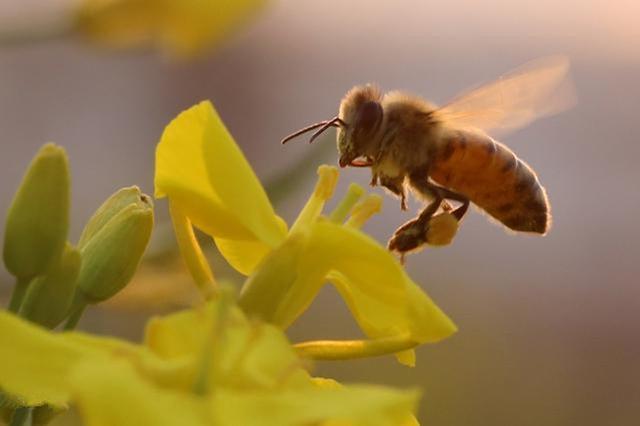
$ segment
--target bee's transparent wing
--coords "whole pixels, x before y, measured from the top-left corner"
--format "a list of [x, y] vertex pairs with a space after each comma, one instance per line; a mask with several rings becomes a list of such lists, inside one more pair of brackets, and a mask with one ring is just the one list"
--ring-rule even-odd
[[438, 110], [438, 117], [451, 126], [478, 129], [496, 134], [503, 134], [525, 126], [538, 118], [558, 113], [575, 105], [575, 95], [573, 86], [568, 76], [569, 62], [565, 56], [551, 56], [532, 61], [493, 82], [461, 95]]

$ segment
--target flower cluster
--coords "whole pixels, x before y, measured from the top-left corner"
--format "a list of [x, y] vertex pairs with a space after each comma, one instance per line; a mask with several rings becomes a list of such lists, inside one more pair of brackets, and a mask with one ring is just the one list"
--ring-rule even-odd
[[[121, 189], [105, 202], [87, 224], [76, 247], [67, 242], [69, 185], [66, 155], [61, 149], [49, 144], [36, 156], [9, 211], [4, 243], [4, 261], [17, 283], [8, 309], [0, 317], [0, 407], [15, 425], [41, 424], [69, 407], [75, 407], [87, 425], [309, 425], [413, 425], [419, 392], [366, 385], [342, 385], [330, 379], [312, 378], [304, 367], [308, 358], [340, 360], [394, 354], [401, 363], [414, 365], [416, 345], [439, 341], [456, 331], [453, 323], [406, 273], [396, 258], [359, 229], [381, 206], [381, 198], [354, 184], [330, 214], [323, 215], [325, 203], [333, 196], [339, 172], [334, 167], [320, 166], [314, 191], [290, 228], [276, 213], [257, 178], [210, 103], [205, 101], [178, 115], [167, 127], [156, 149], [156, 198], [166, 197], [182, 256], [204, 301], [188, 310], [148, 320], [142, 345], [73, 331], [86, 306], [109, 299], [127, 284], [140, 261], [151, 233], [153, 214], [150, 200], [136, 188]], [[336, 287], [367, 338], [346, 341], [328, 340], [290, 343], [283, 332], [301, 315], [327, 281]], [[195, 236], [194, 227], [211, 236], [223, 257], [246, 278], [237, 298], [231, 288], [218, 284]], [[57, 333], [49, 331], [63, 322], [65, 331]]]
[[149, 45], [154, 45], [171, 55], [181, 57], [189, 57], [200, 53], [216, 45], [230, 33], [262, 7], [264, 0], [237, 0], [231, 1], [207, 0], [81, 0], [75, 18], [76, 30], [92, 41], [104, 46], [119, 48], [128, 48]]
[[[147, 326], [143, 344], [137, 345], [114, 339], [73, 332], [54, 335], [6, 313], [0, 313], [0, 342], [13, 350], [0, 352], [0, 374], [3, 389], [26, 405], [43, 407], [45, 403], [52, 411], [61, 410], [71, 402], [77, 407], [87, 425], [248, 425], [284, 425], [327, 424], [331, 420], [357, 425], [409, 425], [413, 423], [411, 413], [417, 403], [418, 391], [400, 391], [370, 386], [343, 387], [332, 381], [310, 378], [295, 352], [277, 327], [263, 323], [250, 321], [223, 291], [216, 300], [194, 309], [151, 320]], [[41, 354], [46, 351], [48, 362], [42, 363]]]
[[[17, 280], [6, 314], [2, 314], [2, 328], [8, 326], [12, 332], [4, 332], [0, 346], [3, 371], [0, 375], [0, 411], [15, 424], [29, 424], [37, 413], [49, 413], [61, 401], [38, 397], [57, 385], [49, 383], [28, 364], [29, 359], [52, 371], [62, 366], [54, 362], [42, 363], [42, 354], [50, 355], [56, 347], [46, 344], [52, 337], [43, 329], [53, 329], [64, 323], [64, 329], [70, 330], [75, 327], [86, 307], [109, 299], [121, 290], [130, 280], [138, 266], [149, 240], [153, 225], [153, 206], [151, 200], [136, 187], [124, 188], [116, 192], [99, 208], [86, 225], [79, 242], [75, 246], [67, 240], [70, 200], [70, 176], [67, 156], [63, 149], [53, 144], [46, 144], [36, 155], [23, 180], [8, 211], [4, 236], [3, 257], [6, 268]], [[29, 332], [21, 333], [22, 327], [35, 330], [46, 338], [44, 343], [32, 338]], [[28, 325], [25, 321], [41, 326]]]
[[[456, 331], [453, 323], [410, 278], [396, 259], [374, 240], [357, 229], [380, 207], [381, 200], [373, 195], [365, 198], [357, 205], [363, 189], [353, 185], [345, 199], [329, 217], [322, 216], [324, 204], [333, 194], [338, 176], [337, 168], [322, 165], [318, 170], [319, 178], [314, 191], [291, 228], [276, 214], [257, 178], [210, 103], [203, 102], [180, 114], [166, 129], [156, 150], [156, 197], [167, 197], [182, 251], [191, 271], [206, 297], [215, 293], [213, 276], [193, 235], [192, 225], [212, 236], [221, 253], [235, 269], [248, 276], [240, 294], [239, 303], [247, 314], [286, 328], [307, 308], [323, 284], [328, 281], [335, 285], [362, 329], [373, 341], [366, 342], [380, 351], [383, 341], [387, 352], [395, 352], [402, 363], [414, 364], [414, 355], [410, 348], [422, 343], [438, 341]], [[348, 357], [367, 356], [367, 353], [354, 353]], [[350, 341], [349, 348], [357, 348]]]

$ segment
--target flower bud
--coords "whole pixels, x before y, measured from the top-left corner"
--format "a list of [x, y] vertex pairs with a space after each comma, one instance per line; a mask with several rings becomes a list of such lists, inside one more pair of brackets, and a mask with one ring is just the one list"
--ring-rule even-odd
[[140, 201], [142, 195], [138, 187], [132, 186], [133, 187], [122, 188], [108, 198], [98, 209], [86, 224], [84, 228], [77, 246], [81, 248], [110, 220], [124, 208], [131, 204], [135, 204]]
[[53, 144], [46, 144], [40, 150], [33, 160], [22, 182], [8, 211], [6, 223], [4, 243], [4, 261], [9, 272], [24, 282], [28, 282], [35, 277], [44, 273], [63, 251], [67, 236], [69, 220], [70, 181], [67, 158], [64, 149]]
[[36, 278], [29, 286], [19, 311], [20, 316], [31, 321], [52, 329], [62, 322], [68, 313], [75, 290], [81, 263], [81, 257], [80, 252], [67, 243], [64, 252], [57, 262], [51, 266], [47, 273]]
[[79, 246], [82, 257], [82, 264], [79, 274], [75, 304], [96, 303], [110, 298], [122, 289], [131, 279], [142, 257], [148, 243], [153, 226], [153, 206], [150, 198], [135, 187], [120, 190], [106, 201], [89, 221], [85, 229]]

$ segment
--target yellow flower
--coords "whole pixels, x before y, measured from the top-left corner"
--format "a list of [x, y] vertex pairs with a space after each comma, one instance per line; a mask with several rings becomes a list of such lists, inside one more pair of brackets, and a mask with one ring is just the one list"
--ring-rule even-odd
[[[348, 195], [328, 219], [321, 216], [325, 202], [332, 196], [338, 176], [336, 167], [320, 166], [318, 185], [289, 232], [282, 218], [277, 216], [256, 176], [209, 102], [203, 102], [180, 114], [167, 126], [156, 151], [156, 196], [168, 198], [181, 250], [194, 277], [206, 294], [212, 294], [213, 277], [193, 235], [192, 225], [212, 236], [222, 254], [237, 271], [249, 276], [240, 297], [240, 306], [247, 312], [284, 328], [290, 325], [308, 306], [326, 280], [331, 281], [345, 300], [362, 329], [374, 342], [349, 342], [347, 346], [339, 347], [339, 343], [301, 346], [300, 351], [315, 357], [329, 357], [338, 352], [351, 357], [402, 351], [426, 342], [435, 342], [452, 334], [456, 329], [452, 322], [408, 276], [395, 258], [375, 241], [357, 229], [380, 207], [381, 199], [371, 195], [354, 207], [363, 190], [352, 185]], [[398, 356], [405, 364], [413, 364], [413, 351], [405, 351]]]
[[[54, 334], [8, 313], [0, 311], [0, 347], [12, 349], [0, 351], [0, 388], [26, 406], [47, 404], [59, 407], [75, 405], [87, 425], [228, 425], [267, 426], [321, 424], [364, 425], [404, 425], [410, 421], [418, 396], [416, 391], [401, 391], [375, 386], [323, 386], [316, 383], [301, 366], [301, 362], [281, 331], [272, 325], [249, 321], [227, 296], [198, 308], [151, 320], [147, 327], [144, 345], [135, 345], [111, 338], [98, 337], [76, 332]], [[47, 353], [47, 362], [42, 362], [42, 353]]]
[[92, 40], [110, 47], [134, 47], [145, 44], [154, 43], [171, 54], [184, 57], [193, 55], [216, 44], [263, 5], [264, 0], [236, 0], [232, 1], [210, 0], [83, 0], [77, 13], [76, 24], [79, 30]]

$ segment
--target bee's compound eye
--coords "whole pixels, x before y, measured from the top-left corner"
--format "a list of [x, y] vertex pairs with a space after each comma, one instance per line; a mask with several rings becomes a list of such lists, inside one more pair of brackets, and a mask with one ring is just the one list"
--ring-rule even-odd
[[376, 129], [382, 119], [383, 113], [382, 107], [379, 102], [373, 101], [367, 101], [361, 105], [358, 111], [355, 122], [355, 127], [360, 131], [368, 133]]

